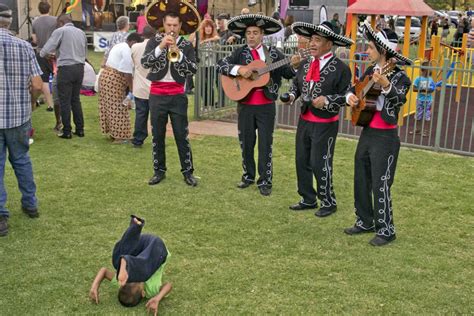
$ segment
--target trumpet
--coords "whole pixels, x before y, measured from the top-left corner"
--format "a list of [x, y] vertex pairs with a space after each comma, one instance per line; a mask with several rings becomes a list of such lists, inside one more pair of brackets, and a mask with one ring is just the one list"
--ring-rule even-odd
[[[168, 60], [172, 63], [178, 62], [179, 58], [179, 55], [180, 51], [175, 42], [174, 43], [174, 44], [168, 47], [168, 51], [167, 56]], [[171, 35], [175, 40], [176, 42], [176, 35], [174, 32], [170, 32], [169, 35]]]

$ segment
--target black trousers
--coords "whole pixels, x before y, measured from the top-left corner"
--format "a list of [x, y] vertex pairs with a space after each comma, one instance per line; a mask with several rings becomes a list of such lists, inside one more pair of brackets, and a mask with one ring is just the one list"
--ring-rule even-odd
[[170, 117], [174, 136], [178, 150], [179, 157], [181, 165], [181, 172], [185, 175], [192, 174], [194, 170], [192, 154], [191, 148], [188, 137], [188, 120], [187, 115], [188, 101], [185, 94], [177, 95], [151, 95], [149, 100], [153, 141], [152, 139], [153, 151], [153, 165], [155, 174], [167, 172], [165, 148], [166, 127], [168, 120], [168, 116]]
[[[318, 123], [310, 122], [300, 119], [298, 124], [296, 136], [296, 166], [298, 189], [298, 193], [302, 198], [301, 203], [309, 205], [315, 205], [318, 197], [321, 203], [321, 209], [333, 209], [337, 207], [336, 199], [333, 187], [333, 158], [338, 129], [339, 121], [328, 123]], [[313, 184], [313, 177], [316, 178], [317, 186], [316, 191]]]
[[356, 226], [365, 229], [371, 229], [375, 227], [376, 234], [382, 237], [390, 237], [395, 234], [395, 228], [393, 223], [392, 198], [390, 190], [393, 183], [400, 146], [400, 141], [396, 129], [385, 130], [369, 128], [365, 127], [362, 132], [358, 144], [355, 156], [354, 189], [356, 220]]
[[142, 145], [144, 141], [148, 135], [148, 127], [149, 105], [149, 99], [142, 99], [135, 96], [135, 123], [134, 128], [133, 139], [132, 143], [136, 145]]
[[257, 184], [262, 185], [272, 186], [272, 178], [273, 174], [272, 167], [272, 151], [273, 135], [276, 111], [274, 103], [263, 105], [245, 105], [238, 103], [238, 133], [242, 154], [242, 162], [243, 170], [242, 181], [250, 182], [254, 182], [256, 177], [256, 167], [254, 157], [254, 149], [257, 137], [256, 129], [258, 133], [258, 170], [259, 176]]
[[76, 132], [84, 132], [84, 120], [80, 98], [80, 89], [81, 89], [84, 72], [84, 64], [76, 64], [74, 65], [58, 67], [57, 80], [57, 84], [63, 130], [63, 133], [70, 134], [72, 130], [71, 123], [71, 109], [73, 114], [73, 120], [76, 128]]
[[139, 219], [143, 224], [137, 225], [133, 220], [133, 214], [130, 224], [120, 240], [115, 244], [112, 255], [112, 263], [117, 272], [119, 271], [121, 258], [124, 258], [127, 264], [127, 271], [129, 276], [127, 282], [145, 282], [153, 275], [166, 260], [168, 253], [164, 242], [157, 236], [146, 234], [140, 234], [144, 225], [144, 221]]

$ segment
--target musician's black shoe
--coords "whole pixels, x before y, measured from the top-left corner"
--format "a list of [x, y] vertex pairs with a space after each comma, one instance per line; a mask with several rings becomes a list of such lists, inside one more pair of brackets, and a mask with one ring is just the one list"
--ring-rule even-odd
[[254, 183], [255, 182], [249, 181], [241, 181], [241, 182], [237, 184], [237, 187], [241, 189], [244, 189], [248, 187]]
[[387, 237], [375, 236], [369, 243], [374, 246], [383, 246], [388, 244], [396, 239], [396, 235], [391, 235], [393, 236]]
[[267, 196], [271, 195], [272, 189], [270, 186], [266, 185], [261, 185], [259, 186], [258, 187], [260, 192], [263, 196]]
[[374, 228], [370, 229], [364, 229], [360, 227], [356, 226], [352, 226], [354, 227], [346, 228], [344, 229], [344, 233], [348, 234], [349, 235], [354, 235], [366, 233], [371, 233], [375, 231]]
[[197, 179], [192, 175], [194, 174], [187, 174], [185, 175], [184, 176], [184, 180], [187, 185], [195, 187], [198, 183]]
[[157, 173], [149, 180], [148, 184], [150, 185], [154, 185], [158, 184], [163, 180], [167, 177], [166, 176], [165, 173]]
[[320, 217], [326, 217], [336, 212], [337, 210], [337, 208], [335, 207], [331, 208], [322, 208], [315, 212], [315, 216]]
[[299, 202], [293, 205], [289, 206], [289, 209], [295, 211], [302, 211], [312, 209], [316, 209], [318, 206], [316, 201], [315, 203], [310, 205], [306, 204], [301, 204], [303, 203]]

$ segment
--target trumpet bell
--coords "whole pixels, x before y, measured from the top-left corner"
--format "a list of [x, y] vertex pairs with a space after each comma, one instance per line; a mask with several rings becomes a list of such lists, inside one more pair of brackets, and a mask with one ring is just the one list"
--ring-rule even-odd
[[175, 51], [169, 51], [167, 55], [168, 60], [173, 63], [178, 62], [179, 58], [179, 52]]

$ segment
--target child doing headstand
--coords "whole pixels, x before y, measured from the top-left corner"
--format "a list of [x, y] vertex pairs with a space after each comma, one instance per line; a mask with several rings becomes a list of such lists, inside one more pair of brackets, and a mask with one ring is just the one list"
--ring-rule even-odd
[[105, 268], [100, 269], [91, 287], [89, 296], [95, 303], [99, 304], [99, 288], [102, 281], [106, 279], [119, 286], [118, 299], [123, 306], [132, 307], [140, 303], [141, 299], [145, 297], [149, 300], [146, 305], [147, 311], [151, 311], [157, 316], [158, 306], [162, 298], [170, 292], [172, 287], [170, 283], [166, 283], [162, 285], [162, 276], [167, 260], [170, 256], [163, 241], [157, 236], [146, 234], [140, 234], [144, 224], [144, 220], [132, 215], [130, 225], [121, 238], [115, 245], [112, 256], [113, 265], [117, 272], [116, 274]]

